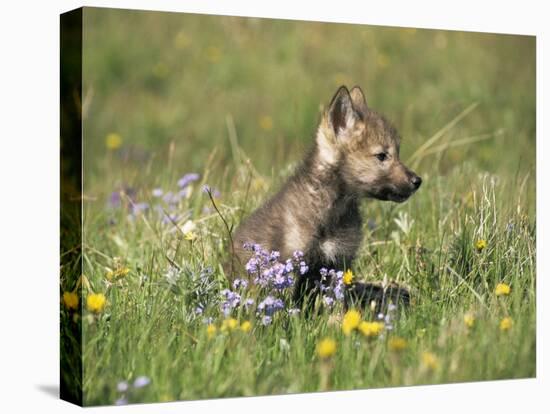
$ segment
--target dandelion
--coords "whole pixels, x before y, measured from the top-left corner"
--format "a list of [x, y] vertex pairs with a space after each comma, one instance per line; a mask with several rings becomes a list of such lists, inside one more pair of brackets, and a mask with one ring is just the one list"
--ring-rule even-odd
[[333, 339], [329, 338], [325, 338], [319, 342], [316, 349], [317, 355], [322, 359], [328, 359], [334, 355], [336, 351], [336, 343]]
[[273, 122], [271, 117], [267, 115], [266, 115], [259, 117], [259, 124], [260, 128], [266, 131], [268, 131], [272, 129], [273, 127]]
[[76, 310], [78, 309], [79, 301], [78, 295], [74, 292], [64, 292], [63, 295], [63, 302], [66, 308], [70, 310]]
[[191, 231], [184, 234], [184, 239], [189, 241], [193, 241], [197, 238], [197, 234]]
[[142, 388], [150, 384], [151, 380], [148, 377], [144, 376], [140, 376], [136, 378], [133, 384], [133, 387], [137, 389]]
[[361, 319], [361, 314], [357, 311], [352, 309], [347, 312], [344, 316], [342, 325], [342, 329], [345, 335], [350, 335], [352, 331], [358, 327], [360, 323]]
[[480, 252], [486, 248], [487, 246], [487, 241], [483, 239], [478, 239], [475, 244], [475, 246], [478, 252]]
[[122, 139], [120, 135], [117, 133], [111, 132], [113, 133], [109, 133], [106, 137], [105, 142], [106, 147], [110, 150], [115, 150], [121, 147], [122, 143]]
[[216, 335], [217, 329], [215, 325], [210, 323], [209, 323], [206, 328], [207, 335], [209, 339], [210, 339]]
[[495, 295], [498, 296], [505, 296], [509, 295], [511, 291], [511, 287], [507, 284], [503, 283], [498, 283], [495, 289]]
[[464, 323], [468, 328], [472, 328], [474, 326], [475, 322], [475, 316], [470, 313], [468, 313], [464, 315]]
[[179, 31], [174, 39], [174, 44], [176, 48], [181, 50], [186, 48], [191, 44], [191, 40], [188, 36], [184, 31]]
[[384, 328], [384, 323], [380, 322], [370, 322], [362, 321], [358, 326], [358, 330], [366, 337], [375, 337], [381, 334]]
[[211, 63], [215, 63], [219, 62], [222, 56], [221, 50], [219, 48], [214, 46], [211, 46], [206, 49], [206, 54], [208, 59]]
[[225, 319], [222, 323], [221, 330], [223, 332], [227, 331], [231, 331], [235, 330], [238, 326], [238, 322], [236, 319], [232, 318], [227, 318], [229, 319]]
[[407, 341], [403, 338], [395, 336], [395, 337], [390, 338], [388, 341], [388, 347], [390, 351], [395, 352], [400, 352], [407, 348]]
[[353, 281], [353, 272], [349, 269], [344, 273], [343, 278], [343, 283], [346, 285], [351, 285]]
[[109, 281], [114, 281], [112, 280], [120, 279], [124, 277], [129, 273], [130, 269], [127, 267], [119, 267], [118, 269], [112, 270], [107, 271], [107, 272], [105, 276]]
[[385, 54], [380, 53], [380, 54], [377, 55], [377, 63], [381, 68], [385, 68], [390, 64], [390, 60], [388, 56]]
[[106, 299], [104, 295], [105, 294], [99, 293], [97, 294], [89, 294], [87, 297], [87, 307], [89, 311], [96, 313], [100, 313], [103, 309], [105, 305]]
[[513, 320], [509, 317], [504, 317], [500, 322], [499, 326], [501, 331], [506, 331], [510, 330], [513, 324]]
[[422, 355], [422, 363], [424, 367], [430, 370], [434, 370], [438, 368], [439, 364], [439, 363], [438, 359], [436, 355], [430, 352], [423, 352]]
[[251, 322], [248, 321], [244, 321], [241, 325], [240, 327], [241, 331], [247, 333], [251, 330], [252, 326]]

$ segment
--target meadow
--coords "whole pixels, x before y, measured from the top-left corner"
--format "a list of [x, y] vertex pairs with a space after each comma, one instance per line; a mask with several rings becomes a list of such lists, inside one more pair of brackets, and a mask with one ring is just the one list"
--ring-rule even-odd
[[[85, 405], [99, 405], [374, 388], [534, 377], [536, 364], [535, 75], [535, 41], [533, 37], [400, 28], [99, 9], [84, 10], [83, 97], [83, 172], [82, 275], [75, 284], [71, 265], [61, 268], [61, 300], [62, 341], [82, 331], [82, 386]], [[321, 111], [341, 84], [362, 86], [370, 106], [389, 117], [402, 135], [401, 158], [423, 178], [422, 189], [403, 205], [366, 199], [362, 205], [366, 235], [352, 269], [340, 269], [345, 284], [360, 281], [396, 281], [411, 288], [412, 306], [392, 308], [379, 315], [367, 308], [345, 314], [338, 299], [332, 306], [318, 306], [310, 318], [292, 307], [291, 288], [278, 289], [253, 283], [229, 284], [222, 266], [229, 254], [229, 231], [280, 187], [312, 143]], [[298, 277], [300, 264], [295, 262], [293, 276]]]

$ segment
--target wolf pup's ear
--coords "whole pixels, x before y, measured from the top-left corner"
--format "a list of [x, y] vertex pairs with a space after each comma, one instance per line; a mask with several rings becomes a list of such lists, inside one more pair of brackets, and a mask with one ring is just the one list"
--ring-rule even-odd
[[359, 86], [355, 86], [351, 89], [350, 94], [354, 108], [363, 115], [367, 114], [368, 109], [366, 100], [364, 95], [363, 92]]
[[338, 137], [341, 133], [354, 125], [356, 121], [360, 118], [360, 114], [355, 109], [353, 105], [352, 99], [348, 90], [345, 86], [341, 86], [333, 97], [328, 110], [328, 120], [333, 129], [336, 136]]

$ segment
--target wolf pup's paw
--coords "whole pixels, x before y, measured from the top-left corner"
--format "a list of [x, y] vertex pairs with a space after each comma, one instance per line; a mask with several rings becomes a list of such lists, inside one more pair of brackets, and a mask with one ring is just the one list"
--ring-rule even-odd
[[346, 289], [344, 299], [344, 306], [346, 310], [354, 307], [356, 308], [369, 309], [376, 314], [381, 313], [386, 313], [389, 305], [391, 304], [397, 307], [409, 307], [411, 300], [411, 296], [410, 289], [400, 284], [393, 282], [388, 283], [384, 286], [383, 282], [357, 282]]

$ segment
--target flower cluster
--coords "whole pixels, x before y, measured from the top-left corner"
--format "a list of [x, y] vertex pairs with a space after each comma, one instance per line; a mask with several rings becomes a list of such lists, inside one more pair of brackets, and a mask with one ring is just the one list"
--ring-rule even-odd
[[[255, 312], [256, 316], [261, 319], [262, 325], [270, 325], [276, 313], [284, 309], [288, 290], [294, 285], [296, 277], [304, 274], [309, 270], [301, 251], [295, 251], [290, 259], [282, 260], [278, 251], [267, 251], [258, 244], [246, 243], [242, 246], [253, 254], [245, 266], [248, 277], [235, 279], [232, 284], [231, 289], [225, 289], [221, 291], [222, 300], [220, 306], [221, 311], [226, 318], [240, 310], [247, 312]], [[259, 290], [263, 296], [263, 300], [259, 300], [256, 306], [254, 299], [246, 298], [249, 283], [253, 285], [255, 290]], [[288, 309], [288, 315], [298, 314], [299, 309]]]
[[148, 386], [151, 382], [150, 378], [146, 376], [138, 376], [131, 384], [126, 381], [121, 381], [117, 383], [117, 392], [120, 393], [119, 398], [115, 401], [115, 405], [127, 405], [132, 398], [139, 390], [144, 388]]
[[344, 298], [344, 289], [345, 285], [344, 276], [344, 272], [332, 269], [328, 270], [325, 267], [320, 270], [321, 279], [319, 282], [319, 288], [322, 293], [323, 304], [330, 308], [334, 306], [336, 302], [342, 302]]
[[296, 269], [301, 276], [308, 271], [308, 267], [303, 258], [303, 253], [300, 251], [295, 251], [292, 257], [283, 262], [279, 261], [280, 257], [280, 253], [276, 251], [269, 252], [261, 247], [259, 244], [245, 243], [243, 247], [246, 250], [253, 252], [253, 255], [246, 264], [245, 268], [249, 276], [253, 278], [254, 284], [258, 285], [264, 288], [273, 288], [277, 290], [283, 290], [294, 285], [294, 276]]
[[354, 309], [351, 309], [344, 315], [342, 323], [342, 330], [345, 335], [348, 336], [352, 334], [352, 332], [356, 330], [362, 333], [365, 337], [369, 338], [376, 337], [380, 336], [388, 327], [386, 323], [379, 321], [362, 321], [360, 312]]
[[[138, 195], [136, 190], [130, 187], [126, 187], [120, 190], [112, 192], [109, 197], [108, 204], [111, 209], [119, 209], [126, 205], [128, 213], [128, 220], [132, 221], [141, 215], [154, 214], [159, 221], [163, 224], [168, 225], [176, 223], [184, 219], [186, 214], [182, 214], [181, 207], [182, 201], [190, 198], [193, 192], [193, 183], [199, 181], [201, 177], [198, 173], [191, 172], [184, 175], [177, 181], [177, 188], [167, 191], [158, 187], [152, 190], [147, 198], [149, 202], [138, 200]], [[194, 239], [194, 233], [184, 231], [187, 240]], [[220, 192], [216, 189], [211, 189], [212, 197], [220, 197]], [[113, 218], [110, 222], [114, 222]]]

